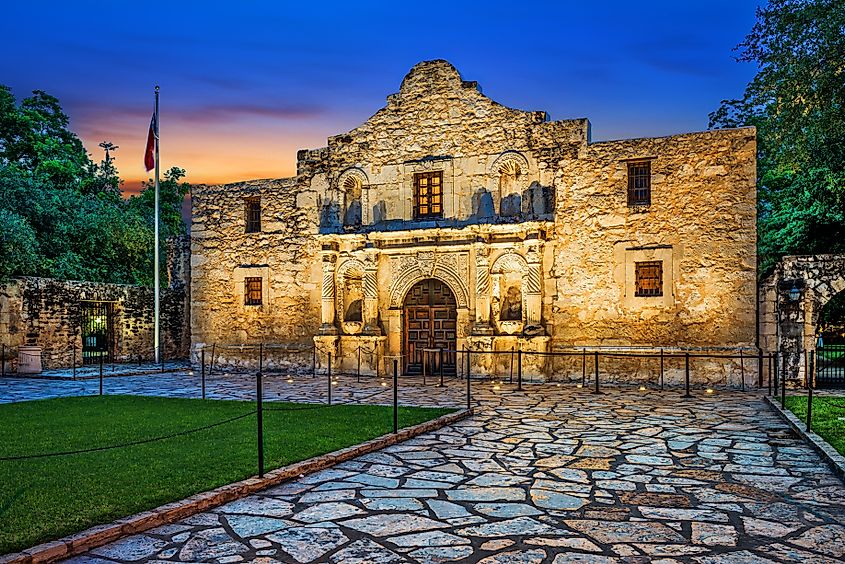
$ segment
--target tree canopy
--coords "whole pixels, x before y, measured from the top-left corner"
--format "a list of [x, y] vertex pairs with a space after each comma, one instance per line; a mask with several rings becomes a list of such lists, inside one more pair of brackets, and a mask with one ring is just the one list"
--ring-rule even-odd
[[758, 253], [762, 274], [768, 272], [782, 255], [845, 252], [845, 4], [840, 0], [770, 0], [767, 6], [757, 9], [757, 22], [738, 48], [738, 61], [756, 63], [759, 71], [747, 86], [741, 100], [725, 100], [710, 116], [710, 127], [756, 126], [758, 135]]
[[[18, 105], [9, 87], [0, 85], [0, 226], [0, 279], [21, 275], [120, 283], [151, 284], [153, 280], [153, 233], [154, 199], [152, 182], [147, 182], [139, 195], [124, 199], [113, 153], [118, 148], [106, 141], [99, 146], [108, 149], [106, 158], [98, 164], [93, 161], [76, 134], [69, 129], [69, 119], [56, 98], [42, 91], [36, 91]], [[162, 239], [184, 233], [186, 229], [181, 214], [181, 204], [190, 186], [182, 181], [186, 172], [176, 166], [166, 172], [160, 184]]]

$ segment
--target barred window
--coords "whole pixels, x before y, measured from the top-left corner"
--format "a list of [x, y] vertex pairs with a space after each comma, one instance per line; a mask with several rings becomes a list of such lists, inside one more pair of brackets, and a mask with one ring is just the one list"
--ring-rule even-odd
[[643, 161], [639, 162], [628, 162], [628, 206], [647, 206], [651, 204], [651, 172], [650, 161]]
[[262, 305], [262, 277], [247, 277], [245, 280], [245, 305]]
[[635, 262], [635, 278], [636, 282], [635, 289], [635, 296], [642, 297], [663, 296], [662, 278], [663, 280], [662, 261], [650, 261], [648, 262]]
[[246, 233], [256, 233], [261, 231], [261, 216], [260, 197], [250, 197], [245, 199], [245, 205]]
[[437, 218], [442, 217], [443, 213], [443, 208], [442, 171], [434, 171], [436, 172], [416, 173], [414, 177], [414, 219]]

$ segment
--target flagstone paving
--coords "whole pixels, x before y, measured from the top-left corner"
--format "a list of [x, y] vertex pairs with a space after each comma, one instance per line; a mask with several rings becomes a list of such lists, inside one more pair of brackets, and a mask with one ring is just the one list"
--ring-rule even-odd
[[435, 562], [533, 563], [692, 562], [699, 563], [838, 562], [845, 558], [845, 488], [806, 444], [794, 437], [756, 393], [722, 393], [683, 401], [677, 392], [637, 392], [617, 389], [598, 396], [576, 389], [534, 384], [521, 393], [506, 385], [496, 393], [486, 384], [475, 390], [476, 415], [459, 423], [172, 524], [127, 538], [70, 560], [74, 562], [325, 562], [340, 563]]

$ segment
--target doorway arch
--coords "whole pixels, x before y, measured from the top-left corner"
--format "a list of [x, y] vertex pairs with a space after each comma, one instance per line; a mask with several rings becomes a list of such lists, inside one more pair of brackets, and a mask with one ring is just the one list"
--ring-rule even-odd
[[454, 374], [456, 370], [457, 324], [457, 302], [454, 294], [446, 283], [432, 277], [418, 282], [407, 292], [403, 304], [403, 370], [405, 374], [418, 374], [422, 372], [424, 361], [426, 373], [440, 373], [440, 358], [438, 354], [425, 354], [424, 349], [443, 349], [443, 373]]

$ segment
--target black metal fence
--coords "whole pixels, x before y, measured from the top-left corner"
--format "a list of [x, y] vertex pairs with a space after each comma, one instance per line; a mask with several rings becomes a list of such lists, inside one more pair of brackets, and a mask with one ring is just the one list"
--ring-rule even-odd
[[[809, 351], [809, 354], [813, 356], [815, 363], [815, 387], [820, 388], [845, 388], [845, 344], [837, 344], [833, 345], [826, 345], [819, 347], [814, 351]], [[813, 370], [808, 370], [807, 373], [812, 374]]]

